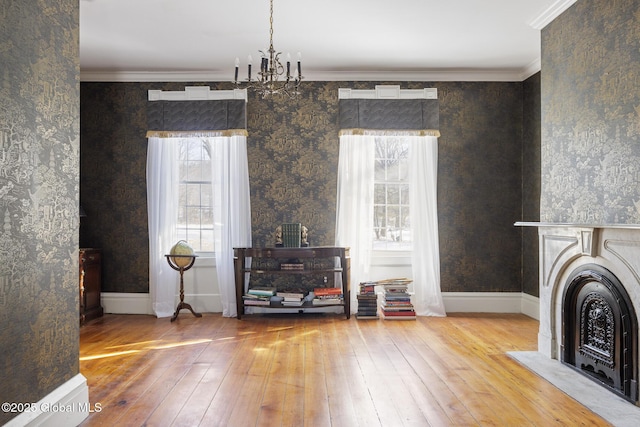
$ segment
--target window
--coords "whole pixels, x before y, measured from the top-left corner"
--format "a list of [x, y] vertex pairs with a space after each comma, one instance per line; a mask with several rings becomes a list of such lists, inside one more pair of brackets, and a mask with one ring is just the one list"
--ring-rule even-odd
[[375, 136], [374, 202], [373, 223], [374, 229], [373, 250], [412, 250], [412, 242], [409, 209], [409, 144], [402, 136]]
[[214, 227], [211, 153], [209, 144], [201, 138], [184, 138], [179, 141], [179, 196], [178, 219], [176, 227], [178, 238], [186, 241], [193, 247], [196, 252], [214, 252]]

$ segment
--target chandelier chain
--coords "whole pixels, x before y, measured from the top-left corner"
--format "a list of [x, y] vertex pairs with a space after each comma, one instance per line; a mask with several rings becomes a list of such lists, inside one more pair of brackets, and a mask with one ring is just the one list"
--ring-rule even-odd
[[275, 50], [273, 48], [273, 0], [270, 0], [270, 51], [271, 51]]

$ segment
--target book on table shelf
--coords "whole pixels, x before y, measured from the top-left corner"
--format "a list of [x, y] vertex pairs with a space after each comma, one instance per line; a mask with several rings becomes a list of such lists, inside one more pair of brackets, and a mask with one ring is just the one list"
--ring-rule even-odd
[[342, 293], [342, 288], [338, 287], [318, 287], [313, 290], [315, 297], [318, 297], [330, 295], [341, 295]]
[[280, 264], [280, 268], [281, 270], [290, 271], [304, 271], [304, 264], [300, 262], [289, 262], [287, 263], [282, 263]]
[[270, 297], [259, 297], [247, 295], [243, 295], [243, 301], [244, 305], [263, 306], [268, 306], [272, 303]]
[[301, 306], [304, 304], [305, 300], [303, 299], [299, 299], [295, 300], [284, 300], [280, 302], [283, 306]]
[[313, 296], [306, 295], [302, 292], [279, 292], [275, 294], [282, 298], [281, 304], [284, 306], [301, 306], [308, 300]]
[[301, 235], [302, 227], [301, 223], [285, 223], [281, 225], [282, 235], [282, 242], [284, 247], [301, 247]]
[[248, 289], [246, 293], [242, 296], [244, 305], [259, 306], [267, 306], [271, 305], [271, 297], [275, 295], [275, 288], [271, 287], [256, 287]]
[[276, 296], [283, 297], [285, 300], [289, 298], [293, 298], [302, 299], [306, 296], [304, 292], [286, 292], [282, 291], [284, 292], [276, 292]]
[[334, 287], [321, 288], [314, 288], [312, 294], [313, 298], [312, 301], [312, 305], [326, 305], [343, 304], [344, 300], [342, 292], [342, 288]]
[[343, 304], [345, 300], [341, 297], [337, 298], [315, 298], [312, 300], [312, 304], [315, 305], [326, 305]]
[[264, 296], [271, 296], [275, 295], [276, 291], [276, 287], [253, 287], [255, 288], [250, 288], [247, 292], [247, 294], [251, 295]]

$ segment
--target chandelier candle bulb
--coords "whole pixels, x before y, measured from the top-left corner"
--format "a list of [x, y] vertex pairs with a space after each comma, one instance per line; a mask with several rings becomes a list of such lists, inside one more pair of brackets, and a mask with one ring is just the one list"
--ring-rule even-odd
[[250, 54], [248, 57], [248, 81], [251, 81], [251, 73], [252, 61], [252, 57]]
[[287, 79], [291, 78], [290, 77], [290, 68], [291, 56], [288, 52], [287, 55]]
[[235, 62], [235, 76], [234, 81], [237, 82], [238, 78], [239, 67], [240, 61], [239, 63], [239, 58], [236, 57]]

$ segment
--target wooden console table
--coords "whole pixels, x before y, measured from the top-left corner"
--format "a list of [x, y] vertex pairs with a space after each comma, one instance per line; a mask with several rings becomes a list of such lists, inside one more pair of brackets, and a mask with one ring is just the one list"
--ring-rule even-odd
[[90, 248], [80, 248], [79, 253], [79, 299], [80, 303], [79, 312], [80, 317], [79, 320], [81, 325], [90, 320], [99, 317], [103, 315], [103, 309], [101, 305], [101, 250]]
[[[343, 298], [343, 303], [334, 305], [342, 306], [347, 319], [350, 319], [350, 259], [349, 248], [339, 247], [301, 247], [297, 248], [285, 247], [276, 247], [274, 248], [234, 248], [234, 260], [237, 310], [237, 318], [240, 319], [244, 313], [244, 302], [243, 298], [246, 282], [246, 273], [255, 274], [302, 275], [319, 275], [335, 273], [341, 273], [341, 283]], [[329, 268], [313, 268], [302, 270], [262, 269], [247, 266], [247, 258], [257, 258], [280, 259], [284, 261], [291, 259], [309, 260], [327, 258], [340, 259], [340, 265]], [[259, 308], [284, 309], [302, 311], [315, 308], [326, 307], [331, 305], [314, 305], [310, 302], [306, 302], [301, 306], [285, 306], [279, 303], [272, 302], [269, 306], [259, 306]]]

